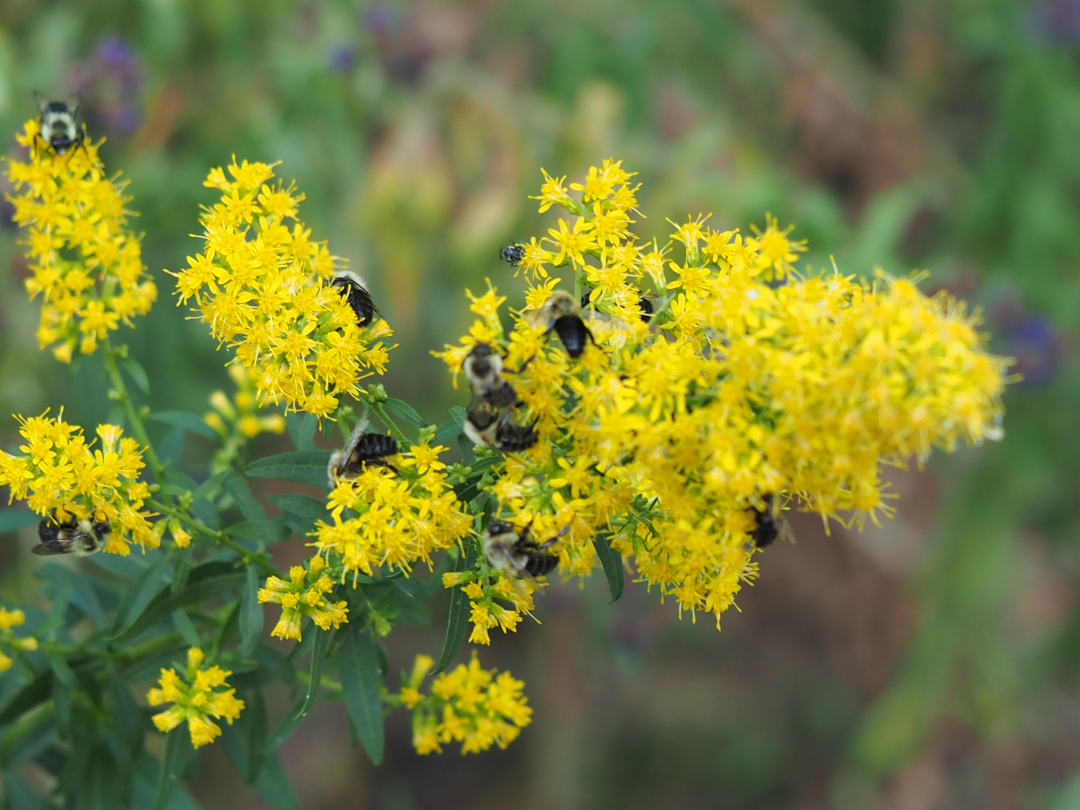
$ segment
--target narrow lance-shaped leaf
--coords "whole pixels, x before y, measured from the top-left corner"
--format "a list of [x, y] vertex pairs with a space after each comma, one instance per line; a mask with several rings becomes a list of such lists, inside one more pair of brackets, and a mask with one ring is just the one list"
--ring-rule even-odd
[[374, 765], [379, 765], [382, 761], [385, 747], [381, 692], [380, 659], [378, 646], [369, 630], [360, 630], [350, 626], [339, 654], [341, 678], [348, 711], [359, 738]]
[[258, 601], [259, 578], [254, 566], [247, 566], [245, 584], [242, 591], [239, 621], [241, 642], [237, 650], [238, 656], [245, 658], [251, 655], [262, 634], [264, 619], [263, 607]]
[[622, 555], [611, 547], [609, 536], [601, 534], [594, 536], [593, 543], [594, 547], [603, 567], [609, 587], [612, 603], [618, 600], [622, 595], [624, 586], [624, 568]]
[[[468, 628], [469, 618], [469, 599], [460, 586], [455, 586], [452, 590], [451, 595], [448, 624], [442, 652], [432, 674], [442, 673], [453, 660], [465, 639]], [[475, 547], [469, 546], [466, 553], [459, 556], [455, 571], [460, 572], [470, 570], [477, 559]]]
[[328, 484], [327, 471], [331, 451], [313, 450], [281, 454], [258, 460], [247, 466], [244, 471], [249, 477], [267, 478], [309, 484], [326, 488]]

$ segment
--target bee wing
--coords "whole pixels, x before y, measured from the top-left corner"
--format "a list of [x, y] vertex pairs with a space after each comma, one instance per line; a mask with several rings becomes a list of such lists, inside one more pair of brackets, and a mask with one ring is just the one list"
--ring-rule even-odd
[[343, 457], [346, 461], [353, 455], [359, 442], [366, 432], [370, 422], [370, 417], [366, 414], [358, 420], [342, 449]]
[[33, 93], [34, 100], [39, 109], [39, 112], [44, 113], [45, 109], [49, 102], [47, 98], [41, 93], [35, 90]]
[[587, 325], [591, 324], [602, 329], [624, 331], [629, 331], [629, 326], [622, 318], [593, 310], [583, 310], [581, 314], [582, 319]]
[[64, 554], [68, 552], [56, 545], [47, 545], [43, 543], [35, 546], [31, 549], [32, 553], [39, 556], [52, 556]]
[[65, 102], [72, 116], [76, 116], [81, 103], [81, 94], [75, 91], [66, 98]]

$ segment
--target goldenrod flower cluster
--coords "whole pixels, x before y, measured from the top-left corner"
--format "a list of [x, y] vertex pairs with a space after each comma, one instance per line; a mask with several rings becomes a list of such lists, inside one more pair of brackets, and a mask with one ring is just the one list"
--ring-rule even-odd
[[531, 721], [532, 710], [522, 692], [524, 684], [509, 673], [482, 669], [474, 651], [469, 665], [461, 664], [452, 671], [438, 675], [432, 682], [430, 692], [425, 696], [419, 690], [422, 681], [433, 665], [433, 659], [423, 655], [417, 656], [414, 667], [399, 696], [401, 703], [412, 711], [413, 743], [418, 753], [442, 752], [442, 744], [454, 741], [461, 743], [461, 754], [485, 751], [494, 744], [505, 749]]
[[260, 401], [285, 402], [288, 411], [303, 410], [321, 417], [335, 413], [341, 394], [358, 395], [360, 379], [373, 373], [384, 373], [388, 350], [381, 340], [393, 333], [381, 317], [361, 328], [342, 291], [328, 284], [333, 276], [335, 260], [324, 242], [314, 242], [298, 215], [298, 205], [305, 195], [274, 181], [273, 167], [263, 163], [234, 163], [228, 167], [230, 180], [222, 168], [212, 169], [204, 185], [220, 190], [222, 199], [201, 214], [205, 243], [204, 251], [188, 261], [189, 267], [175, 274], [180, 303], [194, 299], [214, 338], [235, 348], [237, 363], [256, 370], [255, 382]]
[[173, 702], [173, 706], [153, 716], [153, 723], [159, 731], [168, 733], [186, 720], [194, 748], [213, 742], [222, 733], [221, 729], [211, 718], [224, 719], [231, 725], [245, 707], [244, 701], [235, 697], [235, 689], [229, 688], [226, 680], [232, 673], [215, 665], [203, 670], [201, 666], [204, 656], [202, 649], [192, 647], [187, 652], [187, 669], [184, 677], [179, 676], [174, 669], [162, 669], [159, 681], [160, 688], [151, 688], [146, 695], [151, 707]]
[[461, 572], [448, 572], [443, 574], [442, 581], [444, 588], [460, 587], [470, 600], [470, 621], [473, 626], [469, 639], [472, 644], [490, 645], [490, 630], [498, 628], [504, 633], [515, 632], [523, 614], [531, 615], [534, 605], [533, 594], [538, 584], [534, 580], [513, 581], [481, 558], [473, 569]]
[[33, 275], [25, 283], [32, 299], [42, 293], [44, 302], [37, 336], [42, 349], [52, 345], [55, 357], [63, 362], [70, 362], [76, 345], [83, 354], [90, 354], [122, 322], [131, 327], [131, 317], [148, 313], [158, 293], [142, 262], [139, 238], [128, 231], [125, 204], [131, 200], [122, 193], [127, 183], [106, 177], [96, 144], [85, 138], [82, 145], [62, 155], [56, 155], [40, 136], [39, 121], [30, 119], [16, 140], [29, 149], [28, 161], [8, 160], [7, 176], [17, 192], [6, 197], [15, 205], [14, 221], [28, 228], [27, 255]]
[[282, 414], [260, 405], [257, 398], [256, 374], [250, 368], [235, 365], [228, 367], [228, 372], [238, 388], [232, 399], [223, 391], [217, 390], [212, 393], [209, 400], [212, 410], [203, 415], [204, 421], [224, 439], [228, 439], [232, 433], [237, 433], [245, 439], [251, 439], [264, 432], [282, 434], [286, 429], [286, 422]]
[[291, 566], [288, 583], [275, 576], [268, 577], [265, 587], [258, 591], [259, 603], [273, 603], [282, 605], [282, 614], [271, 634], [279, 638], [301, 640], [301, 625], [304, 617], [309, 616], [320, 629], [327, 630], [348, 622], [346, 601], [329, 601], [325, 596], [332, 592], [335, 583], [325, 572], [326, 564], [322, 557], [316, 556], [307, 561], [307, 568], [300, 566]]
[[228, 373], [238, 387], [232, 399], [222, 390], [213, 391], [209, 399], [211, 410], [204, 414], [203, 421], [217, 432], [223, 441], [211, 462], [211, 473], [216, 474], [229, 468], [247, 445], [248, 441], [263, 432], [282, 434], [287, 426], [284, 416], [269, 403], [260, 403], [256, 384], [257, 370], [239, 365], [228, 366]]
[[4, 651], [10, 650], [17, 655], [25, 651], [32, 651], [38, 649], [37, 639], [33, 637], [20, 637], [15, 635], [12, 629], [25, 623], [25, 613], [20, 609], [10, 611], [0, 606], [0, 672], [6, 671], [12, 666], [14, 659]]
[[452, 547], [472, 531], [473, 521], [446, 480], [445, 465], [437, 457], [447, 448], [423, 442], [385, 460], [394, 467], [370, 465], [354, 480], [342, 480], [328, 495], [328, 505], [334, 523], [317, 522], [313, 543], [335, 571], [340, 570], [342, 581], [350, 574], [372, 574], [374, 566], [383, 566], [408, 572], [417, 561], [431, 564], [431, 553]]
[[[871, 281], [831, 272], [796, 271], [792, 264], [806, 244], [792, 241], [771, 217], [764, 231], [713, 230], [701, 216], [677, 226], [672, 238], [681, 248], [640, 244], [630, 229], [638, 188], [619, 164], [608, 161], [588, 173], [578, 202], [560, 180], [545, 175], [540, 210], [559, 204], [574, 217], [525, 246], [526, 306], [505, 334], [498, 312], [503, 300], [492, 289], [471, 304], [479, 317], [460, 344], [439, 354], [455, 374], [478, 341], [500, 348], [511, 384], [525, 404], [516, 419], [525, 424], [538, 417], [539, 443], [523, 453], [509, 455], [494, 466], [487, 490], [499, 500], [503, 517], [521, 526], [531, 517], [555, 532], [570, 527], [556, 548], [563, 572], [586, 576], [596, 563], [592, 539], [604, 534], [646, 582], [677, 601], [681, 611], [722, 613], [757, 570], [752, 534], [756, 516], [776, 495], [830, 519], [859, 521], [886, 513], [881, 469], [926, 458], [933, 448], [1000, 438], [1001, 403], [1007, 360], [987, 353], [974, 316], [947, 294], [925, 297], [912, 279], [894, 279], [879, 270]], [[543, 306], [559, 282], [548, 269], [566, 265], [574, 272], [575, 293], [590, 290], [581, 318], [594, 339], [577, 360], [568, 356]], [[654, 316], [643, 319], [641, 284], [651, 280]]]
[[148, 485], [138, 479], [144, 464], [139, 446], [133, 438], [122, 436], [122, 429], [114, 425], [99, 425], [96, 431], [101, 443], [96, 449], [86, 442], [81, 428], [64, 422], [61, 414], [57, 420], [45, 415], [25, 419], [19, 416], [21, 434], [27, 443], [19, 448], [27, 455], [15, 457], [0, 450], [0, 485], [10, 486], [10, 499], [26, 500], [32, 511], [57, 521], [89, 519], [109, 523], [110, 533], [104, 551], [124, 555], [130, 553], [129, 542], [156, 549], [161, 538], [149, 521], [154, 514], [142, 508], [150, 496]]

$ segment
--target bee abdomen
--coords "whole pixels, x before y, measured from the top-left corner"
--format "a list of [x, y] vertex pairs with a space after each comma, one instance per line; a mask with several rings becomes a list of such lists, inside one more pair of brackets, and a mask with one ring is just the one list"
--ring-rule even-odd
[[395, 437], [376, 433], [367, 433], [360, 437], [354, 451], [353, 458], [360, 463], [396, 454], [400, 451]]
[[555, 320], [553, 327], [558, 335], [571, 358], [579, 358], [584, 351], [587, 339], [591, 335], [579, 315], [565, 315]]
[[522, 452], [534, 446], [538, 440], [538, 435], [534, 427], [536, 423], [526, 426], [505, 422], [496, 431], [496, 445], [500, 450], [508, 452]]
[[554, 570], [557, 566], [559, 561], [557, 556], [549, 554], [537, 553], [530, 553], [524, 567], [526, 572], [533, 577], [539, 577], [547, 574]]
[[780, 528], [774, 515], [768, 510], [764, 510], [752, 509], [755, 514], [756, 522], [752, 535], [755, 545], [759, 548], [764, 548], [771, 544], [780, 535]]

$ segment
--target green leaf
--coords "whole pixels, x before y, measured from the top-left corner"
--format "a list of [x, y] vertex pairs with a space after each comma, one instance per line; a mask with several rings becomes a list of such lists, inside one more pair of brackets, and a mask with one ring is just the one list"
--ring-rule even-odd
[[462, 454], [463, 462], [467, 465], [472, 465], [475, 460], [475, 453], [473, 449], [473, 443], [463, 434], [457, 437], [458, 446]]
[[173, 575], [170, 589], [172, 594], [175, 595], [181, 592], [187, 583], [193, 564], [193, 555], [190, 546], [178, 550], [175, 556]]
[[69, 689], [76, 690], [80, 688], [79, 680], [72, 668], [62, 656], [54, 654], [49, 654], [47, 658], [57, 680]]
[[290, 493], [270, 498], [272, 502], [285, 513], [296, 517], [307, 524], [312, 524], [317, 520], [326, 520], [330, 517], [326, 509], [325, 501], [305, 495]]
[[216, 474], [198, 486], [192, 493], [193, 499], [198, 500], [211, 497], [216, 494], [226, 479], [235, 474], [232, 470], [225, 470]]
[[234, 723], [223, 727], [222, 741], [227, 755], [237, 770], [246, 782], [251, 783], [259, 776], [265, 762], [266, 750], [266, 715], [265, 702], [259, 689], [250, 688], [241, 691], [240, 696], [246, 706]]
[[167, 734], [155, 798], [151, 810], [164, 810], [178, 784], [189, 759], [195, 753], [190, 740], [190, 734], [185, 723]]
[[461, 406], [452, 406], [448, 411], [453, 421], [463, 428], [467, 415], [467, 411], [465, 407]]
[[194, 625], [191, 620], [183, 610], [174, 610], [171, 615], [174, 625], [181, 636], [191, 647], [201, 647], [202, 641]]
[[315, 449], [314, 438], [318, 420], [314, 415], [293, 412], [286, 417], [287, 428], [295, 446], [298, 451], [309, 451]]
[[[314, 634], [312, 642], [307, 642], [312, 649], [309, 671], [309, 678], [305, 694], [280, 722], [271, 737], [269, 749], [273, 750], [279, 747], [293, 732], [299, 723], [307, 714], [319, 690], [323, 667], [332, 631], [322, 631], [309, 624], [307, 632]], [[299, 644], [294, 648], [294, 652], [303, 646]]]
[[378, 646], [369, 631], [357, 629], [351, 624], [339, 654], [340, 674], [348, 711], [359, 738], [374, 765], [379, 765], [383, 761], [385, 745], [381, 693], [380, 660]]
[[226, 527], [225, 532], [230, 536], [242, 541], [256, 541], [261, 543], [265, 546], [269, 546], [288, 540], [292, 534], [292, 530], [287, 526], [279, 522], [264, 519], [243, 521]]
[[81, 577], [68, 567], [55, 562], [50, 561], [42, 564], [35, 575], [52, 583], [58, 587], [71, 586], [70, 598], [72, 603], [95, 623], [99, 629], [104, 629], [107, 624], [107, 619], [103, 608], [96, 592], [86, 577]]
[[438, 427], [431, 441], [431, 445], [445, 444], [461, 435], [463, 431], [462, 426], [455, 420], [451, 419]]
[[242, 591], [239, 618], [239, 626], [241, 641], [236, 653], [242, 658], [247, 658], [252, 654], [261, 637], [264, 624], [264, 614], [262, 605], [258, 601], [257, 597], [259, 586], [259, 578], [254, 566], [248, 565], [246, 571], [245, 584]]
[[174, 467], [179, 461], [182, 451], [184, 435], [184, 429], [173, 426], [167, 433], [165, 437], [157, 444], [157, 451], [161, 462], [169, 467]]
[[265, 764], [253, 785], [275, 810], [300, 810], [300, 805], [276, 752], [271, 751], [267, 754]]
[[331, 451], [314, 450], [281, 454], [258, 460], [247, 466], [245, 472], [249, 477], [265, 478], [309, 484], [324, 488], [328, 487], [327, 469]]
[[[150, 810], [156, 795], [156, 787], [160, 777], [160, 764], [144, 750], [135, 761], [134, 779], [132, 783], [133, 790], [134, 806], [140, 810]], [[182, 785], [178, 785], [164, 810], [201, 810], [187, 791]]]
[[23, 528], [39, 524], [42, 518], [35, 513], [28, 509], [22, 508], [5, 508], [0, 510], [0, 534], [13, 532]]
[[622, 596], [624, 585], [624, 568], [622, 555], [611, 547], [609, 538], [605, 535], [599, 534], [593, 538], [593, 544], [604, 570], [608, 582], [612, 604]]
[[48, 699], [51, 695], [54, 678], [53, 671], [49, 669], [38, 674], [35, 679], [25, 686], [0, 714], [0, 727], [6, 726], [26, 712]]
[[402, 419], [411, 425], [418, 428], [423, 428], [427, 426], [426, 422], [410, 405], [399, 399], [390, 398], [383, 403], [386, 410]]
[[212, 428], [198, 415], [184, 411], [173, 410], [154, 413], [148, 417], [153, 421], [159, 422], [197, 434], [212, 440], [221, 439], [216, 431]]
[[53, 683], [52, 693], [53, 711], [57, 727], [65, 737], [70, 737], [71, 733], [72, 707], [72, 691], [57, 679]]
[[114, 623], [114, 636], [121, 633], [131, 626], [142, 613], [153, 598], [153, 594], [168, 565], [169, 559], [162, 554], [159, 559], [152, 565], [137, 579], [125, 593], [118, 608]]
[[[460, 586], [455, 586], [451, 594], [448, 624], [442, 652], [432, 674], [442, 673], [456, 656], [465, 639], [468, 628], [470, 611], [468, 597]], [[470, 545], [465, 555], [460, 555], [454, 570], [460, 572], [470, 570], [475, 563], [477, 555], [475, 548]]]
[[123, 643], [152, 627], [174, 611], [222, 594], [239, 584], [244, 578], [243, 570], [236, 568], [233, 563], [224, 561], [213, 561], [200, 565], [193, 569], [183, 590], [173, 595], [170, 588], [162, 591], [152, 598], [143, 611], [128, 626], [118, 625], [122, 629], [109, 640], [115, 643]]
[[56, 806], [37, 795], [22, 779], [12, 772], [6, 771], [1, 774], [6, 798], [5, 806], [11, 810], [56, 810]]
[[253, 494], [246, 480], [234, 474], [226, 480], [225, 485], [226, 491], [232, 496], [244, 517], [249, 520], [266, 520], [265, 510]]
[[150, 385], [147, 373], [140, 363], [136, 360], [132, 358], [127, 358], [122, 361], [123, 366], [137, 386], [144, 394], [149, 394], [150, 389]]

